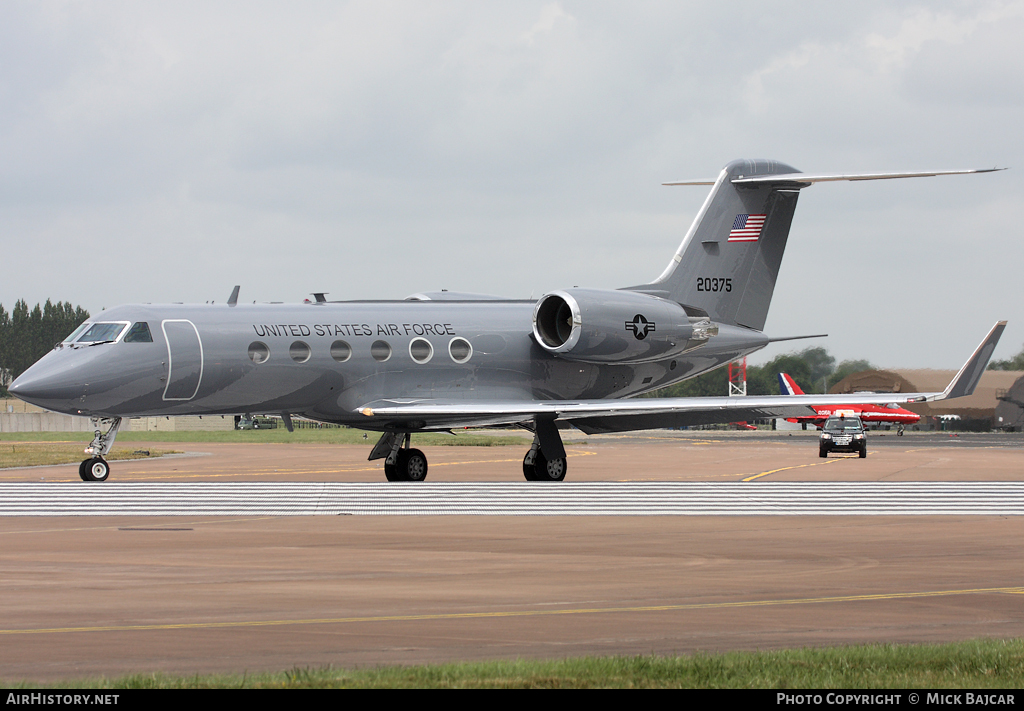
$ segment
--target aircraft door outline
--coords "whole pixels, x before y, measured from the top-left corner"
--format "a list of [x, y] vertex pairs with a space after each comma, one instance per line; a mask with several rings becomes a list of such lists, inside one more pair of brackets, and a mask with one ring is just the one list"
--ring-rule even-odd
[[[162, 397], [163, 401], [190, 401], [195, 397], [201, 384], [204, 368], [204, 355], [201, 337], [194, 323], [187, 319], [165, 319], [160, 323], [168, 349], [168, 368], [167, 383]], [[175, 362], [177, 353], [177, 367]]]

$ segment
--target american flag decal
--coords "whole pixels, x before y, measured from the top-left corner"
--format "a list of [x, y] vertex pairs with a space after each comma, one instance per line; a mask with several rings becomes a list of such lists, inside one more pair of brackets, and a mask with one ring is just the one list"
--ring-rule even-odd
[[732, 242], [757, 242], [766, 218], [766, 214], [738, 214], [735, 219], [727, 241]]

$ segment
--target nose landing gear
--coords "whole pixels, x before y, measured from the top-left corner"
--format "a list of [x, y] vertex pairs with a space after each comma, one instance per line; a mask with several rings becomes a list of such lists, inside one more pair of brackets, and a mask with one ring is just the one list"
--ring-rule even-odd
[[108, 464], [102, 457], [95, 457], [95, 458], [83, 460], [79, 467], [79, 472], [80, 478], [84, 481], [104, 481], [108, 478], [110, 469]]
[[[121, 418], [108, 419], [104, 418], [92, 418], [91, 423], [94, 429], [94, 438], [90, 445], [85, 449], [85, 453], [93, 456], [82, 461], [79, 467], [79, 475], [82, 480], [88, 482], [96, 482], [105, 481], [109, 478], [110, 467], [103, 457], [108, 454], [116, 438], [121, 422]], [[106, 433], [101, 432], [100, 427], [109, 421], [110, 425]]]

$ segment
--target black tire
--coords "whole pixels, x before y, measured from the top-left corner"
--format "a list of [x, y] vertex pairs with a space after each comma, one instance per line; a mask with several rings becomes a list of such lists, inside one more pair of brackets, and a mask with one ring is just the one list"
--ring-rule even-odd
[[860, 449], [859, 453], [859, 457], [861, 458], [865, 458], [867, 457], [867, 453], [866, 446]]
[[398, 466], [385, 463], [384, 468], [385, 474], [387, 481], [392, 482], [404, 481], [399, 471]]
[[419, 449], [407, 449], [399, 451], [397, 466], [405, 481], [422, 481], [426, 479], [428, 468], [427, 460], [424, 454]]
[[524, 455], [523, 466], [523, 470], [524, 476], [527, 481], [538, 481], [535, 464], [527, 464], [526, 460], [529, 456], [530, 452]]
[[84, 481], [97, 482], [105, 481], [109, 478], [110, 469], [108, 463], [100, 457], [84, 460], [80, 466], [80, 476]]
[[823, 458], [827, 458], [828, 453], [828, 449], [824, 447], [819, 447], [819, 457]]
[[563, 481], [567, 471], [567, 464], [565, 458], [549, 460], [545, 457], [542, 451], [538, 449], [535, 462], [535, 473], [537, 481]]

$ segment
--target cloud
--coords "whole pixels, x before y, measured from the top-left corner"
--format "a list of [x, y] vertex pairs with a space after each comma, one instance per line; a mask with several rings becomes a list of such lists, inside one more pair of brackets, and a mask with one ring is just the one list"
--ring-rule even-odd
[[[205, 301], [240, 281], [252, 299], [297, 300], [316, 288], [341, 297], [395, 298], [438, 286], [526, 297], [574, 283], [612, 288], [658, 275], [705, 197], [701, 189], [662, 188], [663, 180], [711, 175], [733, 157], [772, 157], [806, 170], [885, 170], [1014, 165], [1021, 153], [1022, 3], [795, 3], [719, 5], [669, 2], [632, 5], [542, 1], [509, 4], [380, 2], [107, 4], [36, 3], [9, 7], [0, 30], [0, 228], [11, 273], [0, 284], [0, 303], [59, 297], [94, 309], [126, 301]], [[803, 194], [768, 323], [773, 332], [830, 331], [835, 354], [886, 362], [877, 317], [892, 307], [881, 297], [865, 297], [863, 309], [836, 327], [816, 296], [838, 279], [930, 308], [894, 313], [928, 334], [955, 322], [1024, 317], [1024, 308], [999, 287], [1023, 256], [1014, 221], [1023, 181], [1010, 171], [987, 177], [815, 186]], [[950, 270], [990, 283], [935, 308], [924, 298]], [[914, 342], [901, 351], [918, 364], [955, 364], [962, 356], [953, 346]]]
[[541, 8], [539, 20], [532, 26], [528, 32], [522, 35], [522, 40], [529, 45], [533, 45], [541, 35], [550, 33], [555, 26], [556, 22], [563, 20], [572, 22], [574, 18], [563, 10], [558, 3], [552, 3]]

